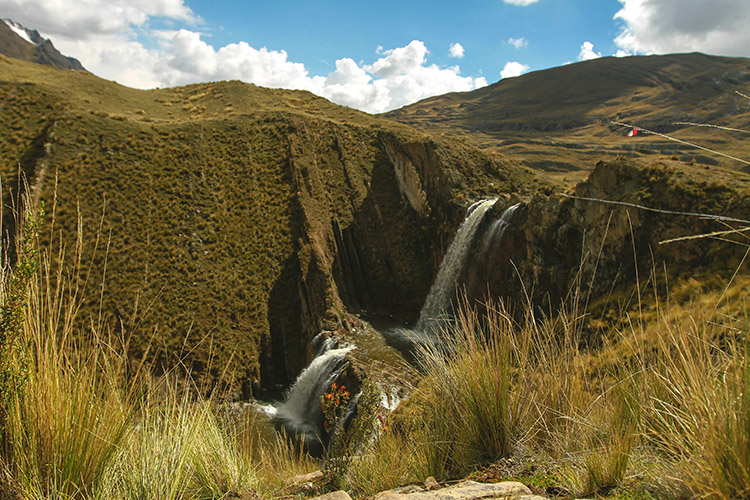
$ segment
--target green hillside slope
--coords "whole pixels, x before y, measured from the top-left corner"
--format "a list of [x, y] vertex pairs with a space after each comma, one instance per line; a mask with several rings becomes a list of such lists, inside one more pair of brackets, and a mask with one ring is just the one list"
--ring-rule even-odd
[[49, 223], [54, 212], [53, 248], [59, 233], [71, 259], [79, 217], [83, 225], [84, 263], [93, 262], [81, 315], [97, 323], [100, 309], [111, 332], [132, 334], [131, 349], [138, 356], [151, 344], [151, 353], [164, 370], [177, 365], [216, 380], [224, 371], [236, 375], [236, 386], [246, 394], [289, 382], [311, 358], [310, 340], [321, 330], [347, 328], [347, 311], [365, 310], [411, 320], [417, 314], [441, 256], [469, 200], [500, 192], [528, 192], [544, 186], [529, 171], [501, 157], [489, 156], [460, 142], [434, 139], [405, 126], [339, 106], [305, 92], [264, 89], [234, 81], [179, 88], [145, 91], [126, 88], [81, 72], [61, 71], [0, 57], [0, 170], [6, 207], [22, 188], [17, 171], [27, 176], [36, 201], [46, 202]]
[[572, 182], [582, 179], [600, 159], [617, 155], [632, 157], [647, 156], [656, 158], [665, 157], [735, 169], [748, 165], [655, 136], [642, 135], [629, 139], [624, 136], [631, 129], [611, 124], [621, 122], [663, 133], [743, 158], [750, 156], [745, 135], [717, 129], [696, 128], [676, 122], [699, 122], [750, 130], [750, 102], [737, 93], [750, 93], [750, 59], [718, 57], [695, 53], [670, 55], [598, 59], [535, 72], [508, 79], [475, 91], [434, 97], [386, 114], [390, 118], [424, 129], [455, 137], [461, 137], [486, 150], [505, 153], [524, 160], [527, 165]]

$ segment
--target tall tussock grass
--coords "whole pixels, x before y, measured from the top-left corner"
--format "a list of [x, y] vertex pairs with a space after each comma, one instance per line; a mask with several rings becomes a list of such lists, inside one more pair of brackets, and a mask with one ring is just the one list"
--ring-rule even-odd
[[524, 414], [527, 410], [520, 394], [512, 390], [511, 381], [524, 359], [513, 359], [518, 352], [513, 350], [511, 337], [508, 333], [511, 327], [506, 317], [491, 308], [484, 322], [474, 313], [464, 308], [457, 316], [455, 326], [443, 332], [442, 341], [435, 345], [426, 345], [420, 350], [419, 363], [426, 375], [417, 400], [427, 439], [425, 443], [431, 460], [427, 469], [431, 475], [443, 476], [467, 473], [473, 465], [489, 462], [509, 454], [519, 434], [523, 432]]
[[[423, 376], [415, 394], [387, 423], [350, 472], [351, 488], [365, 495], [411, 481], [421, 481], [430, 475], [444, 479], [462, 477], [473, 470], [502, 458], [546, 464], [564, 488], [579, 496], [606, 495], [637, 477], [645, 494], [654, 497], [736, 499], [750, 495], [750, 371], [748, 363], [748, 317], [721, 317], [724, 311], [747, 310], [744, 297], [750, 289], [750, 280], [740, 274], [730, 287], [683, 306], [654, 301], [648, 321], [624, 321], [626, 329], [609, 332], [597, 348], [583, 342], [583, 311], [563, 311], [552, 318], [535, 319], [532, 308], [523, 324], [516, 324], [501, 303], [487, 303], [482, 314], [464, 305], [438, 344], [424, 347], [418, 356]], [[639, 309], [645, 313], [645, 300]]]
[[[3, 470], [8, 479], [5, 487], [22, 498], [72, 498], [92, 495], [110, 460], [124, 437], [129, 419], [128, 397], [121, 384], [121, 362], [101, 349], [75, 349], [71, 330], [76, 309], [76, 285], [63, 279], [61, 266], [53, 269], [50, 257], [37, 251], [36, 224], [43, 215], [41, 211], [36, 214], [28, 213], [17, 255], [21, 267], [32, 267], [34, 272], [25, 284], [23, 304], [13, 304], [21, 320], [15, 333], [24, 349], [23, 355], [7, 360], [3, 370], [23, 371], [23, 379], [6, 398], [3, 417]], [[12, 283], [19, 268], [12, 270], [7, 264], [3, 269], [3, 283]], [[8, 304], [5, 293], [2, 298], [4, 306]], [[13, 287], [3, 287], [5, 292]]]
[[501, 458], [539, 455], [550, 461], [565, 463], [574, 473], [571, 480], [582, 493], [593, 493], [616, 485], [623, 478], [635, 439], [634, 414], [621, 391], [598, 391], [606, 385], [604, 373], [591, 373], [586, 354], [580, 351], [580, 321], [562, 313], [555, 320], [537, 321], [530, 314], [523, 325], [516, 325], [501, 304], [489, 303], [483, 316], [464, 307], [451, 328], [445, 331], [439, 349], [428, 348], [423, 351], [421, 360], [425, 375], [421, 394], [415, 401], [427, 422], [421, 430], [428, 436], [440, 436], [431, 445], [447, 451], [442, 470], [432, 468], [430, 472], [441, 477], [454, 477]]
[[103, 482], [97, 496], [103, 498], [143, 499], [220, 498], [230, 492], [239, 493], [253, 490], [257, 485], [253, 464], [248, 456], [242, 453], [232, 427], [221, 424], [208, 402], [194, 400], [188, 390], [182, 393], [169, 387], [167, 399], [141, 405], [135, 423], [113, 460], [109, 461]]
[[695, 323], [690, 327], [666, 328], [657, 339], [657, 356], [648, 356], [647, 362], [652, 363], [645, 374], [642, 428], [644, 439], [671, 467], [674, 472], [668, 475], [670, 489], [678, 488], [705, 498], [725, 499], [746, 498], [750, 491], [750, 386], [750, 369], [748, 357], [748, 335], [750, 325], [746, 317], [738, 329], [734, 325], [731, 330], [709, 323]]
[[[246, 416], [253, 412], [229, 412], [223, 399], [205, 398], [189, 379], [176, 382], [177, 377], [169, 373], [156, 379], [146, 363], [127, 358], [127, 339], [116, 338], [101, 326], [107, 323], [100, 318], [78, 321], [79, 305], [87, 294], [86, 264], [80, 261], [80, 248], [71, 249], [73, 258], [66, 261], [63, 250], [53, 256], [39, 246], [36, 219], [44, 214], [27, 213], [27, 223], [19, 241], [17, 265], [4, 264], [0, 297], [2, 308], [2, 404], [0, 408], [0, 498], [15, 499], [214, 499], [232, 495], [254, 495], [256, 491], [270, 493], [284, 486], [283, 477], [314, 470], [317, 464], [288, 445], [287, 440], [270, 429], [260, 431], [258, 418]], [[89, 325], [81, 332], [81, 323]]]

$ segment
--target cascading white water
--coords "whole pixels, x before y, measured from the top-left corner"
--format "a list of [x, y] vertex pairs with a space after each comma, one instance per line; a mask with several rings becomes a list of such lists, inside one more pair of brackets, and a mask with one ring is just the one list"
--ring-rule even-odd
[[312, 361], [300, 374], [285, 396], [285, 400], [277, 405], [275, 418], [282, 423], [288, 430], [295, 433], [306, 434], [308, 438], [315, 437], [322, 426], [323, 416], [320, 400], [321, 396], [329, 389], [331, 384], [339, 377], [346, 364], [345, 360], [346, 354], [355, 347], [349, 344], [338, 348], [335, 339], [325, 338], [322, 343], [317, 355]]
[[450, 306], [450, 302], [458, 279], [465, 268], [467, 258], [476, 232], [485, 214], [495, 203], [498, 199], [492, 199], [475, 203], [467, 210], [467, 214], [449, 247], [441, 264], [436, 278], [431, 287], [420, 313], [419, 319], [415, 327], [416, 331], [425, 333], [432, 330], [436, 320], [438, 320]]
[[481, 252], [482, 256], [492, 247], [496, 245], [501, 241], [506, 230], [509, 226], [514, 214], [521, 204], [518, 203], [507, 208], [503, 213], [499, 219], [492, 223], [489, 229], [485, 234]]
[[328, 336], [323, 333], [319, 333], [316, 337], [313, 338], [311, 345], [314, 350], [315, 354], [314, 359], [332, 349], [338, 347], [338, 341], [336, 338]]

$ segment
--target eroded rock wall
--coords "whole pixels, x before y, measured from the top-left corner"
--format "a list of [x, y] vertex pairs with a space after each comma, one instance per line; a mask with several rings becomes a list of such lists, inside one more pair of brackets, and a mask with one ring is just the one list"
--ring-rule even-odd
[[[489, 294], [509, 301], [519, 311], [530, 301], [544, 313], [556, 313], [562, 303], [571, 308], [577, 299], [580, 306], [616, 302], [632, 295], [636, 283], [640, 282], [642, 290], [654, 271], [662, 277], [658, 286], [664, 286], [664, 282], [685, 277], [713, 275], [726, 282], [741, 263], [746, 246], [737, 236], [687, 238], [743, 226], [741, 222], [720, 219], [729, 217], [747, 221], [750, 211], [749, 180], [745, 174], [708, 169], [674, 161], [655, 163], [616, 160], [598, 163], [588, 179], [568, 194], [540, 195], [524, 199], [517, 197], [499, 202], [485, 222], [487, 227], [500, 218], [505, 208], [515, 202], [521, 202], [501, 240], [481, 256], [480, 262], [468, 277], [470, 295], [476, 299]], [[699, 214], [711, 214], [718, 218], [706, 218]]]
[[272, 294], [269, 312], [270, 336], [263, 346], [263, 366], [268, 367], [263, 378], [276, 384], [288, 384], [311, 359], [310, 344], [312, 338], [322, 330], [350, 329], [356, 321], [348, 313], [366, 312], [411, 321], [417, 316], [445, 249], [462, 217], [467, 189], [478, 188], [465, 172], [474, 177], [483, 172], [497, 183], [506, 183], [509, 189], [527, 189], [522, 182], [513, 183], [511, 174], [495, 161], [451, 163], [450, 145], [440, 145], [428, 139], [417, 140], [384, 131], [369, 134], [357, 129], [290, 120], [289, 144], [291, 177], [300, 216], [295, 234], [295, 252], [276, 286], [285, 292]]

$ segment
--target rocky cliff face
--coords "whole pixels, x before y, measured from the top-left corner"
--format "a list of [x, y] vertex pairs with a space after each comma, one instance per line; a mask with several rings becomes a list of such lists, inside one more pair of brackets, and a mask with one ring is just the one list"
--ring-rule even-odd
[[[638, 277], [643, 291], [653, 272], [658, 273], [660, 291], [666, 282], [695, 277], [724, 286], [741, 262], [748, 243], [738, 234], [699, 238], [686, 238], [748, 225], [731, 219], [747, 220], [750, 213], [750, 178], [745, 174], [698, 167], [675, 161], [650, 163], [618, 159], [610, 162], [600, 162], [586, 181], [579, 184], [569, 193], [550, 196], [538, 195], [522, 201], [518, 196], [498, 204], [485, 222], [488, 228], [501, 217], [506, 206], [521, 201], [502, 237], [482, 255], [479, 264], [467, 278], [472, 297], [480, 297], [488, 289], [494, 296], [507, 298], [517, 305], [527, 303], [527, 297], [544, 312], [556, 312], [561, 302], [571, 306], [578, 299], [580, 304], [617, 306], [631, 298]], [[697, 214], [711, 214], [718, 218], [706, 218]]]
[[368, 312], [409, 321], [416, 317], [429, 288], [447, 242], [451, 239], [465, 208], [463, 200], [472, 189], [484, 189], [489, 180], [512, 191], [529, 189], [513, 177], [512, 167], [482, 156], [470, 157], [474, 151], [458, 144], [441, 144], [426, 138], [410, 138], [384, 130], [362, 134], [362, 130], [291, 120], [293, 127], [288, 133], [292, 189], [299, 219], [294, 230], [294, 248], [271, 292], [269, 303], [269, 337], [263, 344], [261, 366], [269, 369], [261, 379], [288, 382], [310, 361], [310, 340], [321, 330], [335, 331], [352, 327], [350, 312]]

